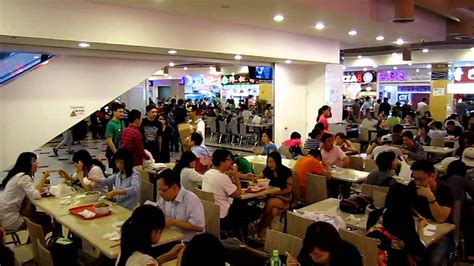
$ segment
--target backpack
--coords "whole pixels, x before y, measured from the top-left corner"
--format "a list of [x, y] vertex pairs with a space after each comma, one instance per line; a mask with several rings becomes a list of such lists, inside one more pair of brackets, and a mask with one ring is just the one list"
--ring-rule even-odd
[[367, 206], [371, 205], [373, 204], [373, 200], [370, 196], [364, 195], [360, 194], [362, 195], [357, 195], [350, 198], [344, 199], [340, 201], [339, 205], [339, 209], [344, 212], [354, 214], [364, 214], [366, 211]]
[[81, 239], [75, 236], [72, 236], [68, 238], [61, 236], [54, 236], [54, 235], [47, 239], [46, 244], [51, 253], [54, 265], [65, 265], [78, 266], [79, 256], [79, 249], [82, 245], [81, 243]]

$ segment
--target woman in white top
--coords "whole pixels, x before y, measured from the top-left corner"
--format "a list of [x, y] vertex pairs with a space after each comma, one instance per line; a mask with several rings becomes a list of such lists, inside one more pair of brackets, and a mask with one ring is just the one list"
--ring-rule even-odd
[[186, 189], [192, 191], [192, 188], [199, 186], [201, 186], [202, 182], [203, 176], [195, 170], [196, 163], [197, 157], [193, 152], [189, 151], [182, 152], [182, 154], [180, 159], [175, 166], [173, 170], [179, 175], [181, 179], [180, 181], [182, 186]]
[[[24, 226], [24, 220], [20, 212], [23, 200], [27, 197], [28, 199], [33, 200], [41, 198], [41, 191], [46, 181], [49, 176], [49, 172], [44, 172], [39, 181], [35, 186], [34, 181], [34, 175], [38, 167], [37, 158], [36, 154], [29, 152], [25, 152], [20, 154], [13, 168], [9, 172], [2, 183], [3, 190], [0, 194], [0, 218], [4, 229], [9, 230], [16, 231]], [[31, 217], [36, 223], [44, 224], [45, 222], [50, 224], [51, 219], [46, 216], [43, 218], [49, 218], [49, 222], [45, 219], [40, 219], [46, 221], [40, 221]]]
[[89, 152], [86, 150], [80, 150], [75, 152], [72, 158], [76, 168], [76, 173], [72, 176], [67, 173], [63, 169], [59, 170], [59, 174], [64, 178], [68, 180], [78, 180], [87, 192], [88, 191], [92, 190], [99, 191], [105, 193], [107, 192], [107, 188], [101, 185], [90, 181], [87, 177], [91, 177], [100, 179], [104, 179], [106, 177], [104, 175], [105, 167], [100, 161], [93, 159]]
[[124, 223], [121, 230], [121, 248], [120, 255], [116, 264], [118, 266], [141, 266], [145, 265], [150, 266], [157, 266], [169, 261], [176, 259], [179, 252], [185, 245], [179, 244], [175, 246], [168, 252], [155, 259], [155, 258], [151, 256], [152, 245], [158, 244], [160, 240], [162, 232], [165, 227], [165, 218], [163, 212], [157, 207], [150, 205], [143, 205], [136, 208], [130, 217]]

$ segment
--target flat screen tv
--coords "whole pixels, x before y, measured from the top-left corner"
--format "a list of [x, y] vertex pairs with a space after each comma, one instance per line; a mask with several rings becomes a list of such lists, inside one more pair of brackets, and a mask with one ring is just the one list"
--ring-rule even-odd
[[250, 67], [249, 65], [249, 77], [250, 79], [267, 80], [272, 80], [273, 78], [273, 71], [272, 67], [264, 66], [260, 66]]

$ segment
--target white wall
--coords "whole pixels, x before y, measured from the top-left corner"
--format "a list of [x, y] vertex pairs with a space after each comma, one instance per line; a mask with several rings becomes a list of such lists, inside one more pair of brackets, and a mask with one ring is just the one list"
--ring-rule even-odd
[[129, 110], [135, 109], [139, 110], [144, 116], [146, 110], [146, 106], [148, 102], [148, 98], [146, 93], [147, 87], [147, 85], [144, 80], [120, 96], [119, 97], [121, 101], [122, 102], [126, 104], [126, 108]]
[[145, 79], [167, 63], [159, 62], [67, 56], [62, 56], [52, 60], [49, 64], [29, 72], [18, 79], [0, 88], [0, 130], [0, 170], [4, 170], [11, 166], [20, 152], [33, 150], [78, 122], [80, 118], [70, 118], [71, 106], [84, 106], [86, 116], [98, 109]]

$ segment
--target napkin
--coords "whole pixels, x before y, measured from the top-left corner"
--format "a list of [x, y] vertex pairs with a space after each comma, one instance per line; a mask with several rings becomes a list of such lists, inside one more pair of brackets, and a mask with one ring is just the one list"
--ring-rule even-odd
[[96, 216], [96, 213], [93, 212], [86, 209], [78, 213], [80, 215], [86, 218], [91, 218]]
[[438, 227], [434, 224], [429, 224], [423, 228], [423, 234], [426, 236], [432, 236], [434, 235], [437, 228]]
[[116, 241], [121, 239], [120, 234], [116, 231], [112, 231], [114, 232], [104, 234], [103, 237], [105, 239], [111, 240], [112, 241]]
[[111, 225], [117, 229], [120, 229], [125, 221], [118, 221], [120, 222], [116, 222]]
[[67, 205], [71, 204], [72, 200], [70, 199], [64, 199], [60, 201], [60, 204], [63, 205]]

